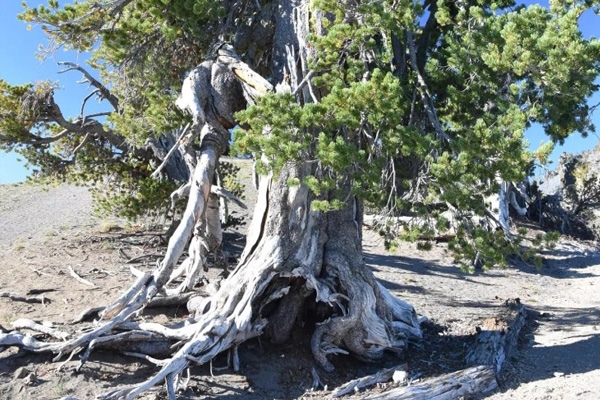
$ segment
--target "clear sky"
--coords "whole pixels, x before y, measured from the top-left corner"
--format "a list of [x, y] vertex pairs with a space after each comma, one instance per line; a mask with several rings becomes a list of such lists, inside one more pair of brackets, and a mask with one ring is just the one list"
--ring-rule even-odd
[[[57, 51], [52, 57], [42, 62], [35, 56], [39, 45], [47, 43], [45, 35], [40, 28], [34, 26], [31, 31], [27, 31], [27, 24], [17, 19], [16, 15], [22, 11], [21, 1], [15, 0], [0, 0], [0, 78], [13, 85], [22, 84], [43, 80], [59, 81], [61, 90], [56, 91], [55, 97], [65, 116], [78, 116], [82, 99], [92, 90], [86, 85], [77, 83], [81, 78], [81, 74], [75, 71], [59, 74], [62, 69], [56, 63], [60, 61], [70, 61], [84, 65], [87, 55], [74, 52]], [[8, 154], [0, 150], [0, 184], [19, 182], [24, 180], [29, 173], [22, 162], [18, 161], [18, 156], [13, 153]], [[86, 106], [86, 112], [90, 113], [109, 110], [91, 99]], [[29, 5], [45, 4], [46, 0], [28, 0]]]
[[[78, 116], [81, 101], [90, 90], [87, 86], [75, 83], [82, 77], [76, 71], [60, 75], [57, 73], [62, 69], [55, 64], [59, 61], [71, 61], [83, 64], [87, 58], [85, 54], [59, 51], [51, 58], [47, 59], [42, 63], [35, 56], [38, 46], [46, 43], [45, 36], [37, 26], [29, 32], [24, 23], [16, 19], [16, 15], [22, 10], [21, 1], [13, 0], [0, 0], [0, 53], [2, 57], [0, 64], [0, 77], [11, 84], [22, 84], [39, 80], [59, 81], [62, 89], [56, 92], [55, 97], [66, 116]], [[599, 132], [584, 139], [577, 133], [571, 136], [564, 145], [556, 148], [551, 158], [554, 162], [563, 151], [574, 153], [593, 148], [599, 143], [600, 124], [600, 112], [596, 112], [592, 118]], [[0, 184], [23, 181], [29, 173], [14, 153], [8, 154], [0, 151]], [[587, 11], [580, 19], [580, 27], [585, 37], [600, 37], [600, 17]], [[525, 134], [532, 148], [537, 148], [542, 141], [548, 141], [540, 126], [534, 126]], [[100, 104], [94, 105], [88, 101], [89, 113], [107, 110]], [[548, 5], [548, 0], [537, 1], [533, 0], [518, 1], [518, 3]], [[590, 100], [590, 104], [600, 103], [600, 93], [596, 93]], [[31, 6], [46, 1], [40, 0], [28, 1]]]

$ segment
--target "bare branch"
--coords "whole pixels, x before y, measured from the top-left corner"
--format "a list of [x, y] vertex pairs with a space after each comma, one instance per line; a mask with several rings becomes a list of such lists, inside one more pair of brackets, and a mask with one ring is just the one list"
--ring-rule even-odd
[[34, 139], [34, 144], [46, 144], [54, 142], [63, 138], [69, 133], [69, 129], [65, 129], [58, 134], [48, 137], [41, 137], [34, 134], [31, 134], [33, 141]]
[[72, 157], [75, 157], [80, 150], [82, 148], [89, 138], [90, 137], [90, 133], [87, 133], [84, 138], [80, 143], [80, 144], [75, 147], [72, 153]]
[[104, 116], [108, 116], [114, 113], [115, 112], [107, 111], [106, 112], [102, 112], [86, 115], [81, 118], [83, 122], [84, 122], [89, 119]]
[[82, 104], [80, 110], [80, 116], [83, 117], [84, 113], [84, 109], [87, 102], [92, 96], [100, 92], [100, 90], [96, 88], [95, 90], [94, 90], [83, 99]]
[[45, 322], [41, 324], [35, 321], [28, 319], [19, 319], [11, 323], [11, 326], [16, 329], [28, 329], [39, 332], [49, 335], [58, 339], [65, 340], [68, 338], [69, 334], [65, 332], [55, 329], [50, 326]]
[[350, 394], [366, 387], [375, 385], [376, 384], [386, 382], [390, 380], [396, 371], [406, 371], [407, 367], [406, 363], [402, 365], [382, 370], [373, 375], [370, 375], [352, 380], [338, 387], [333, 390], [331, 396], [335, 398], [341, 397], [347, 394]]
[[88, 286], [95, 287], [96, 285], [89, 281], [83, 278], [75, 272], [73, 268], [70, 266], [68, 266], [68, 268], [70, 275], [76, 279], [78, 281]]
[[39, 303], [43, 304], [49, 300], [45, 298], [43, 294], [42, 295], [32, 296], [24, 296], [17, 293], [4, 292], [0, 292], [0, 298], [3, 297], [8, 298], [13, 301], [20, 301], [28, 303]]
[[295, 89], [292, 94], [295, 96], [299, 93], [302, 88], [307, 84], [309, 84], [310, 78], [311, 80], [314, 74], [314, 70], [310, 70], [312, 71], [309, 71]]
[[118, 98], [112, 94], [109, 89], [105, 87], [102, 83], [95, 79], [89, 72], [79, 65], [71, 62], [58, 62], [58, 65], [64, 66], [68, 67], [58, 73], [62, 73], [73, 70], [76, 70], [82, 73], [86, 81], [91, 85], [95, 87], [100, 91], [101, 97], [106, 99], [113, 107], [117, 112], [119, 111]]
[[215, 194], [219, 196], [227, 199], [232, 201], [238, 205], [241, 209], [247, 210], [247, 206], [236, 196], [231, 192], [224, 188], [213, 184], [211, 187], [211, 193]]
[[[130, 149], [126, 139], [110, 130], [105, 130], [102, 124], [91, 117], [107, 115], [110, 113], [99, 113], [86, 116], [82, 119], [78, 119], [73, 122], [68, 121], [63, 115], [61, 110], [52, 97], [48, 99], [47, 113], [45, 119], [55, 122], [66, 130], [73, 133], [84, 134], [90, 133], [95, 134], [106, 139], [112, 145], [124, 153], [137, 153], [138, 149]], [[48, 139], [49, 143], [57, 139], [52, 140]], [[67, 132], [61, 132], [65, 136]]]

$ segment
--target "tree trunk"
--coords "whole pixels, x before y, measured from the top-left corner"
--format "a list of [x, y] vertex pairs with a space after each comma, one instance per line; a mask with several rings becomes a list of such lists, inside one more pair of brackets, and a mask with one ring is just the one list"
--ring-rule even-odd
[[[289, 187], [287, 183], [290, 178], [301, 179], [312, 171], [310, 166], [288, 166], [274, 179], [270, 176], [262, 176], [254, 217], [249, 230], [246, 247], [239, 264], [214, 295], [195, 305], [196, 322], [185, 329], [192, 337], [155, 376], [136, 387], [119, 390], [105, 395], [107, 399], [132, 398], [163, 380], [167, 380], [167, 386], [175, 386], [181, 374], [190, 362], [206, 363], [220, 353], [264, 332], [272, 341], [282, 342], [288, 339], [300, 316], [308, 312], [317, 321], [311, 342], [311, 349], [318, 364], [328, 372], [334, 368], [329, 356], [336, 354], [350, 354], [360, 359], [370, 361], [379, 359], [386, 350], [401, 354], [411, 339], [422, 338], [417, 316], [412, 306], [395, 297], [377, 281], [362, 259], [361, 246], [362, 208], [353, 197], [348, 200], [344, 209], [326, 213], [311, 209], [311, 202], [316, 197], [304, 186]], [[314, 311], [319, 303], [327, 307], [319, 315]]]
[[[170, 359], [160, 363], [161, 370], [147, 382], [105, 394], [106, 399], [130, 399], [165, 380], [169, 398], [174, 399], [179, 378], [190, 362], [206, 363], [223, 351], [234, 348], [234, 367], [239, 364], [235, 349], [241, 342], [264, 333], [274, 342], [284, 342], [289, 338], [298, 320], [307, 315], [316, 323], [310, 346], [317, 362], [325, 370], [333, 370], [332, 354], [351, 354], [362, 360], [378, 360], [386, 350], [401, 354], [411, 339], [421, 338], [420, 324], [412, 306], [395, 297], [377, 281], [363, 259], [361, 249], [363, 209], [359, 201], [351, 195], [349, 179], [339, 189], [338, 198], [346, 199], [341, 210], [326, 212], [313, 210], [313, 200], [330, 200], [327, 194], [318, 198], [305, 185], [289, 186], [290, 178], [302, 182], [304, 178], [317, 172], [316, 163], [287, 165], [274, 179], [272, 175], [260, 177], [258, 200], [247, 236], [247, 243], [239, 264], [214, 295], [192, 303], [196, 318], [194, 322], [181, 328], [126, 322], [159, 293], [163, 292], [187, 243], [191, 240], [189, 256], [182, 265], [187, 272], [186, 280], [175, 292], [193, 287], [211, 243], [220, 240], [218, 202], [210, 195], [216, 163], [225, 149], [228, 134], [218, 122], [224, 119], [230, 122], [244, 97], [250, 102], [273, 88], [266, 80], [247, 68], [230, 47], [217, 47], [217, 57], [203, 63], [187, 77], [177, 104], [192, 114], [196, 130], [202, 125], [201, 145], [189, 183], [189, 199], [182, 221], [170, 240], [165, 257], [153, 275], [141, 274], [135, 284], [101, 315], [106, 322], [92, 331], [66, 343], [29, 344], [34, 350], [73, 354], [83, 347], [89, 347], [82, 359], [82, 364], [95, 343], [116, 340], [116, 335], [104, 336], [119, 326], [151, 332], [185, 342]], [[310, 83], [308, 65], [309, 2], [281, 0], [277, 10], [273, 54], [274, 80], [283, 84], [288, 76], [291, 85], [279, 84], [279, 90], [291, 90], [302, 103], [319, 100]]]

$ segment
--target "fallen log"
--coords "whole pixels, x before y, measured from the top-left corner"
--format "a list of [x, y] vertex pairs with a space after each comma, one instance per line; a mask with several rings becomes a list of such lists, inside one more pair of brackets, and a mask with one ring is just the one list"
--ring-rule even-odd
[[380, 383], [386, 382], [390, 380], [396, 371], [406, 371], [407, 366], [404, 364], [392, 368], [388, 368], [380, 371], [375, 374], [352, 380], [334, 389], [331, 395], [334, 399], [357, 391], [364, 388]]
[[489, 366], [477, 366], [447, 374], [407, 386], [398, 387], [382, 393], [365, 397], [365, 400], [453, 400], [466, 396], [479, 395], [492, 392], [497, 389], [498, 385], [494, 371]]
[[476, 365], [488, 365], [499, 375], [505, 363], [517, 344], [519, 335], [526, 321], [526, 317], [527, 313], [525, 307], [521, 304], [519, 299], [515, 299], [506, 301], [507, 312], [503, 315], [485, 320], [480, 328], [473, 346], [469, 348], [466, 357], [466, 363], [471, 366]]

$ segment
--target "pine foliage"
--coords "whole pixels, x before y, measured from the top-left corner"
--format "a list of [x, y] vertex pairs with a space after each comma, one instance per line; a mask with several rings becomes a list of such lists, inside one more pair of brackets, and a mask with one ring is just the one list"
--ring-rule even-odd
[[[458, 261], [466, 267], [479, 256], [488, 264], [505, 265], [507, 256], [519, 251], [519, 235], [512, 241], [493, 227], [488, 198], [499, 191], [499, 182], [523, 182], [535, 160], [543, 161], [554, 143], [560, 143], [573, 132], [594, 132], [587, 100], [598, 88], [595, 82], [600, 66], [600, 40], [583, 38], [577, 20], [587, 10], [599, 11], [600, 1], [552, 0], [549, 8], [516, 6], [513, 0], [446, 0], [402, 1], [315, 0], [310, 3], [312, 32], [309, 45], [315, 54], [307, 63], [311, 72], [310, 87], [320, 101], [302, 104], [292, 93], [271, 94], [237, 115], [242, 129], [236, 131], [235, 152], [255, 154], [260, 170], [277, 172], [288, 163], [308, 162], [317, 164], [315, 175], [289, 185], [307, 185], [319, 198], [312, 206], [325, 212], [345, 205], [336, 188], [349, 184], [367, 206], [389, 216], [410, 215], [428, 221], [410, 229], [387, 225], [381, 229], [391, 247], [397, 239], [424, 241], [452, 227], [457, 234], [451, 244]], [[257, 71], [269, 76], [276, 1], [225, 2], [214, 0], [147, 0], [81, 1], [65, 5], [49, 0], [47, 6], [26, 7], [20, 18], [29, 23], [41, 24], [51, 40], [48, 51], [60, 46], [93, 53], [90, 63], [119, 103], [100, 125], [127, 143], [118, 149], [108, 135], [98, 134], [83, 144], [81, 133], [69, 131], [59, 140], [49, 140], [65, 128], [44, 113], [44, 105], [52, 104], [53, 83], [48, 82], [16, 87], [0, 81], [0, 145], [6, 150], [17, 149], [45, 175], [62, 174], [83, 181], [104, 179], [108, 172], [118, 177], [116, 186], [133, 195], [119, 202], [128, 211], [159, 205], [174, 184], [151, 182], [152, 159], [142, 151], [145, 141], [184, 124], [185, 118], [172, 106], [185, 73], [201, 62], [216, 39], [230, 40]], [[523, 132], [534, 123], [542, 124], [550, 141], [536, 152], [528, 151]], [[451, 221], [443, 212], [450, 210], [455, 216]]]

